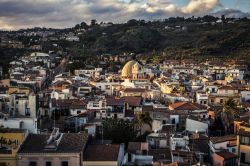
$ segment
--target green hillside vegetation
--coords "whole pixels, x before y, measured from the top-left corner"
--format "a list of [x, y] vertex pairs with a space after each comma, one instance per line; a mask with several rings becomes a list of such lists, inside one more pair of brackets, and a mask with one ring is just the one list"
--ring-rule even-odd
[[[92, 58], [95, 56], [99, 56], [103, 54], [114, 55], [125, 54], [129, 55], [132, 53], [142, 55], [136, 56], [149, 62], [160, 62], [166, 59], [192, 59], [201, 61], [207, 59], [215, 58], [226, 59], [230, 58], [247, 60], [245, 61], [250, 63], [250, 20], [245, 18], [240, 19], [226, 18], [223, 17], [219, 18], [211, 16], [206, 16], [195, 18], [172, 17], [164, 20], [149, 21], [139, 20], [131, 20], [125, 23], [119, 24], [107, 23], [109, 24], [99, 23], [95, 20], [92, 20], [90, 26], [83, 22], [74, 27], [65, 29], [46, 29], [55, 32], [55, 37], [64, 36], [70, 33], [78, 34], [80, 42], [71, 42], [61, 38], [58, 40], [42, 40], [42, 37], [32, 36], [16, 35], [16, 33], [21, 33], [26, 30], [0, 33], [8, 33], [9, 38], [21, 42], [25, 45], [24, 49], [0, 48], [0, 58], [1, 56], [0, 66], [4, 66], [4, 74], [8, 71], [9, 62], [17, 57], [30, 54], [31, 51], [28, 47], [35, 44], [40, 44], [42, 48], [41, 52], [47, 52], [52, 50], [56, 52], [60, 51], [70, 56], [70, 60], [75, 61], [71, 65], [73, 69], [79, 66], [83, 67], [87, 65], [98, 66], [98, 58]], [[26, 31], [42, 30], [41, 28], [27, 29]], [[58, 45], [56, 48], [54, 44]]]
[[[152, 54], [152, 52], [156, 52], [157, 54], [164, 55], [163, 57], [178, 58], [214, 57], [227, 57], [225, 58], [234, 57], [239, 58], [248, 57], [250, 50], [250, 20], [244, 19], [231, 21], [231, 18], [220, 23], [214, 23], [218, 18], [210, 17], [212, 18], [207, 18], [206, 17], [198, 19], [170, 18], [164, 21], [146, 22], [142, 20], [131, 20], [124, 24], [113, 24], [107, 27], [102, 27], [99, 25], [89, 26], [87, 31], [81, 37], [81, 43], [85, 43], [86, 49], [97, 54], [120, 54], [124, 52], [129, 52], [147, 54]], [[204, 20], [211, 21], [213, 22], [205, 22]]]

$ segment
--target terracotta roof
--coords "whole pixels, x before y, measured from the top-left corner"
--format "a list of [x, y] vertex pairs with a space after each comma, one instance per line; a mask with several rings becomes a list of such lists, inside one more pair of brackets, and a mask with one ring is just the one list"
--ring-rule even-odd
[[141, 150], [141, 142], [129, 142], [128, 145], [128, 151], [132, 151]]
[[81, 109], [86, 107], [87, 105], [87, 101], [85, 100], [79, 100], [77, 101], [73, 101], [70, 106], [69, 108], [72, 109]]
[[107, 106], [123, 106], [125, 103], [124, 98], [109, 97], [107, 98], [106, 99]]
[[169, 106], [170, 109], [179, 110], [196, 110], [207, 109], [207, 107], [197, 103], [185, 102], [176, 102], [178, 103], [174, 103], [170, 105]]
[[227, 86], [229, 85], [225, 86], [222, 86], [217, 89], [222, 90], [235, 90], [237, 89], [231, 86]]
[[50, 136], [50, 134], [29, 134], [25, 141], [21, 147], [18, 153], [78, 153], [82, 152], [85, 146], [88, 139], [88, 135], [87, 134], [67, 133], [63, 133], [63, 136], [58, 146], [55, 150], [49, 150], [44, 147], [47, 145], [47, 141]]
[[88, 110], [85, 112], [81, 113], [76, 116], [78, 117], [86, 117], [95, 112], [97, 111], [94, 110]]
[[220, 152], [216, 152], [216, 154], [220, 156], [226, 160], [229, 159], [233, 158], [237, 158], [239, 157], [235, 154], [227, 151], [222, 151]]
[[[168, 164], [172, 163], [172, 159], [171, 152], [170, 148], [166, 148], [162, 149], [150, 149], [148, 153], [148, 154], [153, 156], [154, 161], [165, 160]], [[164, 153], [164, 157], [163, 155]]]
[[160, 131], [160, 133], [162, 133], [173, 134], [175, 131], [175, 126], [171, 124], [164, 124], [166, 125], [162, 125], [162, 127]]
[[127, 88], [123, 91], [127, 93], [133, 92], [136, 93], [142, 93], [148, 91], [146, 89], [140, 88]]
[[244, 136], [250, 136], [250, 131], [246, 131], [245, 129], [240, 129], [239, 131], [239, 135]]
[[153, 106], [152, 105], [144, 106], [146, 105], [142, 106], [142, 112], [149, 112], [153, 111]]
[[216, 144], [217, 143], [225, 142], [228, 141], [232, 141], [237, 140], [237, 136], [235, 135], [225, 135], [227, 136], [215, 137], [211, 137], [210, 140], [211, 142]]
[[120, 145], [111, 144], [105, 145], [107, 144], [100, 144], [98, 145], [88, 145], [84, 153], [83, 158], [84, 161], [116, 161], [118, 160], [119, 148], [120, 150]]
[[123, 97], [125, 102], [129, 104], [131, 106], [137, 107], [140, 106], [142, 98], [141, 100], [141, 97], [128, 96], [124, 96], [126, 97]]
[[52, 102], [52, 106], [55, 107], [65, 108], [74, 109], [78, 109], [85, 108], [87, 104], [87, 100], [73, 99], [61, 99], [57, 100], [53, 100]]

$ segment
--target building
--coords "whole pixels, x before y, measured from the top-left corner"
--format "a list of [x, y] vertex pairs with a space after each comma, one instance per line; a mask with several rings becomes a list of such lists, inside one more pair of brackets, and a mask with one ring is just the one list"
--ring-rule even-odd
[[196, 101], [198, 104], [207, 105], [208, 105], [208, 94], [204, 91], [197, 91], [196, 94]]
[[188, 113], [190, 115], [192, 115], [199, 118], [203, 118], [203, 119], [207, 118], [207, 115], [208, 111], [206, 106], [196, 103], [188, 102], [176, 102], [178, 103], [174, 103], [169, 105], [169, 109], [175, 111], [180, 111]]
[[8, 104], [10, 114], [12, 115], [19, 114], [28, 117], [36, 118], [37, 117], [38, 105], [38, 96], [33, 93], [26, 95], [25, 92], [15, 92], [10, 95], [10, 100]]
[[186, 131], [190, 132], [194, 133], [192, 132], [197, 132], [208, 133], [208, 127], [209, 125], [207, 121], [205, 120], [207, 119], [203, 119], [192, 116], [189, 116], [186, 120]]
[[0, 78], [2, 78], [3, 74], [3, 69], [1, 65], [0, 67]]
[[148, 155], [149, 151], [148, 143], [144, 142], [129, 142], [127, 152], [125, 156], [124, 163], [126, 165], [136, 165], [140, 166], [147, 165], [152, 165], [153, 163], [153, 156]]
[[231, 98], [232, 99], [237, 103], [240, 103], [241, 99], [241, 94], [240, 96], [239, 90], [231, 86], [220, 86], [219, 88], [218, 86], [217, 92], [213, 93], [215, 92], [210, 93], [208, 99], [209, 105], [222, 105], [228, 100]]
[[237, 132], [237, 143], [239, 148], [239, 152], [238, 155], [240, 159], [240, 164], [244, 166], [250, 164], [250, 128], [248, 124], [248, 123], [241, 122]]
[[77, 133], [60, 133], [58, 128], [54, 128], [53, 132], [50, 134], [30, 134], [27, 138], [18, 152], [18, 160], [17, 162], [19, 166], [45, 166], [43, 165], [50, 166], [54, 165], [63, 166], [81, 166], [83, 159], [83, 152], [86, 144], [88, 140], [87, 134]]
[[6, 128], [22, 129], [26, 129], [31, 133], [36, 133], [38, 132], [37, 123], [37, 118], [27, 117], [21, 115], [9, 116], [8, 114], [4, 114], [0, 112], [0, 126], [2, 126]]
[[102, 70], [102, 68], [94, 68], [96, 69], [91, 69], [87, 70], [89, 69], [76, 70], [74, 71], [75, 75], [80, 76], [81, 75], [92, 78], [99, 78], [101, 74]]
[[124, 158], [124, 152], [125, 154], [124, 148], [124, 144], [118, 145], [120, 144], [100, 144], [96, 145], [88, 145], [84, 153], [83, 158], [83, 166], [121, 166], [123, 162]]
[[144, 74], [143, 72], [142, 74], [142, 67], [137, 61], [133, 60], [132, 60], [128, 62], [124, 65], [124, 66], [121, 73], [121, 78], [125, 79], [126, 78], [135, 79], [139, 78], [143, 78]]
[[[218, 165], [224, 162], [226, 161], [223, 161], [229, 159], [233, 156], [234, 160], [236, 158], [238, 158], [238, 150], [237, 139], [236, 135], [225, 135], [227, 136], [215, 137], [210, 138], [209, 145], [209, 150], [211, 161], [213, 165]], [[227, 155], [231, 157], [227, 159]], [[233, 160], [233, 162], [237, 162], [235, 161]], [[222, 155], [225, 154], [225, 156]], [[238, 163], [238, 160], [237, 161]]]
[[106, 118], [108, 118], [123, 119], [125, 116], [125, 100], [122, 98], [114, 98], [110, 97], [112, 98], [106, 98]]
[[17, 164], [17, 152], [22, 144], [25, 140], [28, 135], [28, 130], [23, 129], [19, 129], [1, 128], [0, 126], [0, 165], [3, 166], [16, 166]]
[[224, 136], [216, 137], [211, 137], [209, 143], [210, 150], [211, 156], [216, 152], [224, 151], [228, 151], [233, 153], [237, 155], [238, 154], [237, 137], [236, 135], [228, 135]]
[[214, 155], [213, 162], [213, 166], [234, 166], [238, 165], [238, 156], [233, 153], [226, 151], [222, 151], [220, 152], [216, 152]]

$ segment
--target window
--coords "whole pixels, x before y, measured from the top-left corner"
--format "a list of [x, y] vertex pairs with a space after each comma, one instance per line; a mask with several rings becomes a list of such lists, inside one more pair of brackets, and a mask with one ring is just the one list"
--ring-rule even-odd
[[37, 166], [37, 165], [36, 161], [30, 161], [29, 166]]
[[177, 123], [175, 121], [175, 119], [176, 118], [172, 119], [172, 124], [173, 124]]
[[26, 116], [30, 116], [31, 113], [30, 108], [26, 108], [25, 110], [25, 114]]
[[207, 104], [207, 101], [204, 101], [204, 104]]
[[158, 140], [154, 140], [155, 142], [155, 147], [157, 150], [160, 146], [160, 141]]
[[46, 166], [52, 166], [52, 165], [51, 161], [46, 161]]
[[159, 157], [160, 159], [164, 159], [165, 158], [165, 154], [160, 154]]
[[245, 153], [241, 153], [240, 156], [240, 161], [241, 163], [245, 163], [246, 155]]
[[220, 99], [220, 103], [222, 104], [223, 103], [223, 99]]
[[240, 143], [243, 145], [250, 145], [250, 142], [249, 137], [243, 136], [240, 138]]
[[0, 162], [0, 166], [7, 166], [6, 162]]
[[68, 166], [68, 161], [62, 161], [61, 164], [61, 166]]
[[235, 148], [232, 148], [232, 153], [235, 153], [236, 152]]

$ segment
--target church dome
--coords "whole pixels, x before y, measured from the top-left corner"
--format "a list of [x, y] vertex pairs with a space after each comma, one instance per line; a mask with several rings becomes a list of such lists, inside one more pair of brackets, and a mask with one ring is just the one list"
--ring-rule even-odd
[[137, 62], [133, 64], [133, 69], [138, 70], [142, 69], [141, 68], [141, 65]]
[[124, 66], [122, 70], [121, 77], [125, 78], [129, 78], [132, 77], [132, 71], [133, 65], [137, 63], [136, 61], [132, 60], [128, 62], [124, 65]]

